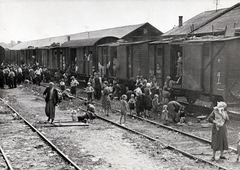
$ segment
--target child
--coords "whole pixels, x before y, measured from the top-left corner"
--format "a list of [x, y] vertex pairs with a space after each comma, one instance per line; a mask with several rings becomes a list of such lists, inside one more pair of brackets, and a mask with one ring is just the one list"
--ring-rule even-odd
[[130, 115], [132, 115], [133, 111], [135, 108], [136, 101], [134, 97], [135, 97], [134, 94], [131, 94], [131, 97], [128, 102], [130, 111]]
[[239, 131], [238, 137], [237, 146], [237, 150], [238, 154], [236, 162], [240, 161], [239, 160], [240, 152], [240, 133]]
[[156, 118], [159, 110], [159, 104], [160, 106], [159, 99], [158, 100], [159, 96], [156, 94], [155, 93], [154, 98], [152, 101], [152, 113], [153, 113], [155, 118]]
[[221, 128], [225, 122], [225, 119], [226, 115], [224, 109], [226, 107], [226, 103], [224, 102], [218, 102], [216, 107], [214, 107], [215, 121], [214, 121], [216, 125], [216, 129], [219, 130], [220, 126]]
[[93, 99], [92, 100], [92, 95], [94, 91], [94, 88], [92, 87], [90, 82], [87, 83], [88, 86], [86, 88], [86, 92], [88, 97], [88, 101], [92, 101]]
[[71, 99], [76, 98], [71, 94], [70, 89], [67, 89], [63, 91], [62, 94], [63, 100]]
[[162, 118], [161, 118], [163, 122], [163, 125], [168, 125], [168, 114], [167, 105], [163, 105], [162, 116]]
[[65, 83], [64, 79], [61, 79], [60, 84], [60, 88], [62, 92], [65, 90]]
[[[128, 104], [126, 100], [127, 100], [127, 96], [125, 95], [126, 94], [122, 95], [120, 103], [121, 103], [121, 112], [120, 123], [123, 127], [125, 124], [124, 123], [126, 123], [126, 117], [128, 108]], [[122, 117], [124, 120], [124, 122], [122, 125]]]
[[71, 86], [70, 92], [71, 90], [71, 94], [75, 96], [76, 97], [77, 97], [76, 88], [79, 84], [79, 83], [73, 75], [71, 78], [70, 86]]

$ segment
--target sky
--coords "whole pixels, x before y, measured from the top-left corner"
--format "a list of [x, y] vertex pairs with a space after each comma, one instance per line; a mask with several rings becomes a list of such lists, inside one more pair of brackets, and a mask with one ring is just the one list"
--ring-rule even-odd
[[240, 0], [0, 0], [0, 42], [10, 43], [10, 41], [26, 41], [77, 33], [89, 31], [92, 31], [128, 25], [141, 24], [147, 22], [164, 33], [172, 29], [173, 27], [178, 25], [178, 17], [183, 15], [183, 23], [196, 15], [205, 11], [220, 9], [230, 7], [240, 2]]

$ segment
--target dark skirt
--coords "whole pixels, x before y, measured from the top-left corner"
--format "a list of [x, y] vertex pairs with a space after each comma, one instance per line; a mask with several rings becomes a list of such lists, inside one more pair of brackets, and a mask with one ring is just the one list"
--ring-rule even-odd
[[50, 118], [50, 119], [54, 119], [55, 117], [55, 107], [53, 101], [54, 100], [50, 100], [46, 103], [45, 110], [46, 116]]
[[64, 91], [65, 90], [65, 86], [60, 86], [61, 91]]
[[139, 113], [144, 111], [144, 99], [142, 95], [138, 96], [137, 95], [136, 108], [136, 112]]
[[112, 108], [111, 107], [110, 99], [108, 95], [103, 95], [102, 98], [102, 108], [105, 110]]
[[144, 98], [144, 105], [146, 110], [151, 110], [152, 106], [152, 100], [150, 95], [146, 96]]
[[135, 107], [134, 103], [129, 103], [129, 108], [130, 110], [134, 110], [135, 108]]
[[227, 135], [227, 131], [226, 124], [224, 124], [221, 128], [220, 126], [219, 130], [216, 129], [216, 125], [214, 123], [212, 130], [212, 139], [211, 148], [215, 151], [228, 150], [228, 144]]
[[71, 86], [70, 92], [71, 90], [71, 94], [76, 94], [76, 86], [72, 87]]

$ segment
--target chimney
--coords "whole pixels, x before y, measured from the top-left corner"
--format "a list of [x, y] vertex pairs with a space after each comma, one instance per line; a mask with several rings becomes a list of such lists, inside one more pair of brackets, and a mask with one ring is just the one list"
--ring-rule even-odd
[[70, 41], [70, 36], [67, 36], [68, 41]]
[[179, 27], [181, 27], [183, 23], [182, 18], [183, 20], [183, 16], [179, 16]]

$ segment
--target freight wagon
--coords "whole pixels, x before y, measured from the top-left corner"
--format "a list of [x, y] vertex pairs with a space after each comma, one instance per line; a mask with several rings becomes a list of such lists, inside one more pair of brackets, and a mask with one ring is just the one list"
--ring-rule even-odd
[[179, 51], [182, 55], [182, 74], [183, 72], [181, 83], [174, 86], [174, 92], [176, 96], [185, 96], [190, 104], [194, 103], [199, 96], [199, 94], [206, 94], [210, 96], [210, 98], [214, 104], [220, 100], [224, 100], [228, 102], [232, 102], [238, 100], [240, 97], [240, 78], [239, 74], [240, 70], [240, 37], [228, 38], [219, 38], [197, 38], [195, 39], [176, 42], [159, 41], [150, 43], [149, 48], [150, 53], [154, 49], [153, 55], [149, 55], [149, 59], [154, 58], [154, 62], [150, 62], [149, 68], [153, 68], [155, 73], [158, 71], [156, 65], [159, 61], [162, 65], [162, 74], [164, 78], [169, 75], [176, 80], [176, 68], [177, 54]]
[[121, 40], [115, 43], [105, 44], [103, 44], [98, 46], [98, 57], [99, 65], [98, 69], [102, 77], [115, 78], [117, 78], [120, 82], [125, 84], [126, 85], [131, 86], [133, 85], [128, 83], [131, 83], [135, 79], [137, 75], [141, 75], [145, 78], [150, 78], [149, 71], [148, 73], [149, 67], [148, 69], [149, 64], [148, 55], [148, 45], [149, 41], [125, 42]]

